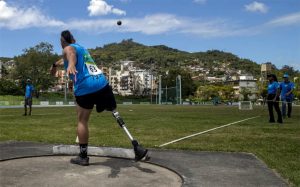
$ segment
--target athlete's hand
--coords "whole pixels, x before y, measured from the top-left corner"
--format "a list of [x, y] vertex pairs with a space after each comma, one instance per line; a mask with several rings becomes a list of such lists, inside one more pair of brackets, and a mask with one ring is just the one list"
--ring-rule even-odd
[[67, 69], [67, 75], [73, 75], [71, 74], [76, 75], [77, 71], [75, 66], [69, 65]]

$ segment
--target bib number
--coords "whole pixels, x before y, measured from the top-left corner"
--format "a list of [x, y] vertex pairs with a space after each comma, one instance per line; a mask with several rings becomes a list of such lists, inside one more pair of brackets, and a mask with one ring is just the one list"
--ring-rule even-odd
[[86, 63], [86, 65], [90, 75], [98, 75], [102, 73], [102, 71], [94, 64], [92, 64]]

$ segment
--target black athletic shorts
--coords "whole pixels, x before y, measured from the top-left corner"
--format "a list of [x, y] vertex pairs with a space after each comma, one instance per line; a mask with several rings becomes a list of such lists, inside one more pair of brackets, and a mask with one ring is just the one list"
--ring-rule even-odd
[[116, 103], [115, 98], [112, 91], [112, 88], [111, 88], [108, 83], [105, 87], [100, 90], [96, 92], [80, 96], [76, 96], [76, 103], [81, 107], [87, 109], [93, 109], [94, 105], [96, 105], [96, 108], [97, 112], [101, 112], [105, 110], [110, 111], [114, 111], [112, 110], [116, 109]]
[[31, 106], [32, 104], [32, 98], [25, 98], [24, 105], [26, 106], [27, 105]]

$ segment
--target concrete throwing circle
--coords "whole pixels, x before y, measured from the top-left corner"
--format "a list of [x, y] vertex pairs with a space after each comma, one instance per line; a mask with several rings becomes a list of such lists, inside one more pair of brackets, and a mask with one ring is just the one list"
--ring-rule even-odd
[[183, 185], [180, 177], [174, 172], [162, 167], [148, 163], [142, 162], [134, 162], [130, 160], [104, 157], [90, 157], [90, 166], [80, 166], [72, 164], [68, 161], [73, 157], [67, 156], [47, 156], [45, 157], [34, 157], [9, 160], [0, 162], [0, 172], [1, 186], [64, 186], [62, 187], [71, 186], [111, 186], [115, 187], [122, 186], [129, 186], [133, 187], [138, 186], [150, 186], [165, 187], [170, 186], [174, 187]]

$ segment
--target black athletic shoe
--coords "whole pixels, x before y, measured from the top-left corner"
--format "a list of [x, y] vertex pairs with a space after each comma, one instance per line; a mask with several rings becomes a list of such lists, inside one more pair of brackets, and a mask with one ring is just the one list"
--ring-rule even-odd
[[27, 116], [26, 112], [24, 115], [23, 113], [23, 116]]
[[275, 120], [269, 120], [269, 123], [275, 123]]
[[82, 158], [79, 156], [75, 157], [77, 158], [73, 158], [69, 161], [73, 164], [77, 164], [83, 166], [88, 166], [89, 164], [89, 157], [83, 158]]
[[283, 121], [281, 120], [277, 120], [277, 123], [281, 123], [282, 125]]

